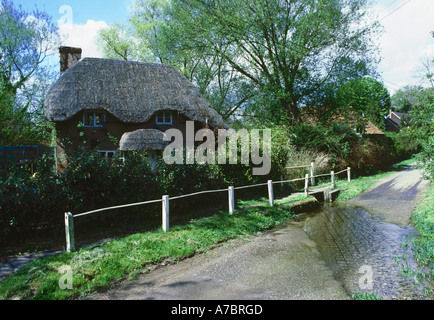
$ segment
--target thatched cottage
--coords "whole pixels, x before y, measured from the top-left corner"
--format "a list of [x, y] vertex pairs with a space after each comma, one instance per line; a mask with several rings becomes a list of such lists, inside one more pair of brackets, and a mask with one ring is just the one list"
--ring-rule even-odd
[[159, 64], [91, 58], [81, 59], [81, 49], [62, 47], [60, 51], [61, 55], [61, 76], [49, 91], [46, 100], [46, 119], [55, 123], [59, 151], [65, 150], [83, 145], [109, 156], [118, 151], [133, 150], [163, 150], [168, 143], [163, 141], [164, 133], [168, 128], [177, 128], [185, 133], [186, 121], [195, 121], [195, 131], [207, 126], [211, 129], [228, 127], [222, 118], [184, 75], [171, 66]]

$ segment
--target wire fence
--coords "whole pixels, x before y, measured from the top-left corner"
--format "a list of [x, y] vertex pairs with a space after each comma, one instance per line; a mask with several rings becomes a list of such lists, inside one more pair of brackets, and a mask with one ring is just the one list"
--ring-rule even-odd
[[[244, 189], [264, 186], [268, 186], [268, 196], [270, 205], [273, 207], [274, 203], [273, 184], [279, 184], [301, 181], [305, 181], [304, 191], [307, 196], [309, 192], [309, 180], [320, 177], [331, 176], [331, 185], [333, 189], [335, 186], [335, 176], [347, 171], [347, 178], [349, 183], [351, 180], [351, 168], [348, 168], [338, 172], [331, 171], [331, 173], [315, 175], [313, 175], [314, 170], [311, 170], [311, 175], [306, 174], [304, 178], [299, 178], [288, 180], [274, 181], [270, 180], [266, 183], [262, 183], [253, 185], [241, 186], [235, 187], [231, 186], [226, 189], [207, 190], [188, 194], [171, 197], [165, 195], [160, 199], [109, 207], [85, 212], [73, 215], [70, 211], [65, 213], [66, 252], [70, 252], [75, 250], [74, 222], [74, 218], [82, 217], [88, 215], [101, 212], [130, 207], [139, 206], [162, 202], [162, 227], [164, 232], [169, 232], [169, 208], [170, 200], [175, 200], [205, 194], [223, 192], [228, 192], [228, 199], [229, 213], [234, 215], [235, 209], [235, 200], [234, 191]], [[307, 166], [291, 167], [289, 168], [295, 168], [308, 167], [313, 168], [313, 164]]]

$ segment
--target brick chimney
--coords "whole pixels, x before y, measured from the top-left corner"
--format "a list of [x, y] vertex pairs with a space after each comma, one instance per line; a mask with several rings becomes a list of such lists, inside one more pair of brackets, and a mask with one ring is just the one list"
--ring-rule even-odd
[[62, 73], [73, 66], [75, 64], [81, 59], [82, 52], [82, 48], [77, 48], [61, 46], [59, 49], [60, 55], [60, 72]]

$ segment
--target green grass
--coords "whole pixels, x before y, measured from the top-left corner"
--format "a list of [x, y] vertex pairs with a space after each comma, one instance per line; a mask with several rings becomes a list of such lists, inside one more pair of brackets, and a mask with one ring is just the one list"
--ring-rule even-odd
[[[113, 240], [109, 242], [80, 249], [76, 252], [59, 254], [55, 256], [39, 259], [21, 269], [0, 283], [0, 299], [39, 299], [48, 300], [80, 298], [92, 292], [108, 288], [115, 283], [129, 279], [133, 279], [139, 274], [144, 273], [157, 264], [175, 262], [198, 253], [206, 251], [227, 240], [254, 235], [291, 219], [293, 215], [288, 204], [301, 199], [296, 199], [277, 204], [273, 207], [264, 204], [249, 208], [239, 204], [242, 208], [233, 215], [222, 212], [210, 218], [198, 220], [184, 226], [173, 227], [169, 232], [165, 233], [159, 230], [140, 234], [135, 234], [125, 238]], [[63, 266], [69, 266], [72, 272], [73, 286], [72, 290], [60, 289], [59, 281], [63, 275], [58, 270]]]
[[[335, 189], [340, 189], [340, 193], [336, 200], [337, 201], [346, 201], [351, 199], [357, 196], [362, 193], [381, 179], [389, 175], [395, 171], [390, 171], [386, 172], [382, 172], [371, 176], [364, 177], [352, 178], [350, 184], [347, 179], [340, 179], [339, 177], [335, 177]], [[318, 185], [314, 187], [308, 190], [323, 189], [331, 189], [331, 182], [326, 182]]]
[[359, 290], [353, 294], [352, 297], [353, 300], [381, 300], [381, 298], [375, 294], [374, 293], [362, 291]]
[[[339, 196], [337, 197], [336, 201], [347, 201], [359, 195], [365, 191], [376, 183], [381, 179], [395, 172], [403, 169], [407, 166], [412, 164], [417, 161], [414, 159], [408, 159], [410, 160], [405, 160], [394, 165], [390, 171], [382, 172], [372, 175], [363, 177], [352, 178], [349, 184], [346, 176], [346, 172], [338, 176], [335, 176], [335, 188], [340, 190]], [[310, 189], [331, 189], [331, 183], [328, 181]]]
[[423, 201], [413, 213], [412, 217], [412, 221], [415, 227], [419, 232], [419, 237], [413, 241], [416, 260], [423, 267], [422, 276], [428, 279], [434, 287], [434, 184], [431, 184], [430, 188], [427, 192]]
[[[134, 278], [139, 274], [144, 273], [162, 263], [174, 263], [198, 253], [206, 251], [225, 241], [257, 234], [291, 219], [293, 215], [288, 205], [306, 199], [304, 195], [291, 199], [277, 202], [274, 207], [269, 207], [267, 199], [237, 202], [237, 211], [234, 216], [222, 211], [210, 218], [197, 220], [185, 226], [173, 227], [167, 234], [159, 230], [139, 234], [84, 248], [72, 253], [65, 253], [37, 260], [21, 269], [0, 283], [0, 299], [38, 299], [47, 300], [80, 298], [98, 290], [104, 290], [119, 282]], [[419, 226], [426, 234], [419, 244], [421, 249], [420, 254], [421, 261], [432, 261], [434, 251], [432, 211], [434, 207], [434, 192], [432, 188], [430, 195], [425, 202], [425, 206], [421, 206], [416, 217]], [[349, 184], [343, 180], [337, 180], [337, 186], [342, 189], [338, 200], [345, 201], [361, 193], [381, 178], [392, 172], [387, 172], [373, 176], [354, 179]], [[73, 286], [71, 290], [59, 288], [59, 281], [63, 275], [58, 270], [63, 266], [69, 266], [72, 271]]]
[[385, 172], [379, 173], [375, 175], [366, 177], [361, 177], [354, 179], [352, 179], [350, 183], [346, 180], [336, 179], [336, 188], [340, 189], [340, 192], [336, 200], [337, 201], [346, 201], [351, 199], [357, 196], [365, 191], [376, 183], [381, 179], [391, 174], [393, 171], [391, 172]]

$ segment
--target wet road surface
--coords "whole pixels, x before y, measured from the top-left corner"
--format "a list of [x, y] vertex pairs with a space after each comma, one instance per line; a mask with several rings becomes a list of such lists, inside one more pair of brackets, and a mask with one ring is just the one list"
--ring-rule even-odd
[[93, 299], [184, 299], [190, 300], [207, 299], [232, 299], [236, 300], [251, 299], [348, 299], [357, 289], [372, 292], [384, 299], [428, 299], [422, 286], [410, 271], [417, 268], [411, 257], [411, 239], [418, 235], [410, 223], [412, 211], [417, 207], [428, 187], [428, 182], [422, 181], [420, 171], [411, 168], [384, 178], [366, 192], [345, 204], [325, 206], [320, 211], [300, 215], [293, 221], [256, 237], [242, 240], [232, 241], [224, 246], [174, 265], [163, 267], [141, 276], [138, 280], [124, 284], [108, 292], [89, 297]]
[[326, 206], [319, 212], [309, 214], [304, 223], [304, 229], [318, 246], [322, 258], [333, 272], [335, 278], [341, 282], [348, 293], [353, 293], [358, 290], [371, 292], [384, 299], [428, 299], [420, 279], [414, 278], [417, 265], [412, 257], [412, 247], [411, 242], [412, 238], [417, 237], [417, 231], [408, 225], [404, 227], [385, 222], [360, 208], [344, 205]]

